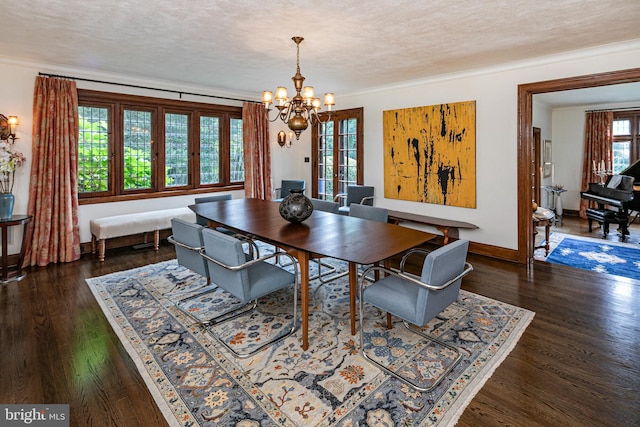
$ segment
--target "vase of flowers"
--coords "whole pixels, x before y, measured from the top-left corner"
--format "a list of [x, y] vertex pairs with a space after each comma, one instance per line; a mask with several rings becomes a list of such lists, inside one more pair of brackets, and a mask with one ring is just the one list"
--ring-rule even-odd
[[26, 160], [25, 156], [20, 152], [14, 150], [13, 143], [6, 140], [0, 142], [0, 219], [10, 219], [12, 216], [15, 198], [12, 192], [15, 179], [15, 173], [16, 169], [24, 164]]

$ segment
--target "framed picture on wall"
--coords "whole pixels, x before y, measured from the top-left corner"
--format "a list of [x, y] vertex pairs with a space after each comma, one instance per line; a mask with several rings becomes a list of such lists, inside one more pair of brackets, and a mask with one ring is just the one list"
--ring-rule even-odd
[[543, 177], [547, 177], [551, 176], [552, 172], [552, 140], [544, 140], [543, 151]]

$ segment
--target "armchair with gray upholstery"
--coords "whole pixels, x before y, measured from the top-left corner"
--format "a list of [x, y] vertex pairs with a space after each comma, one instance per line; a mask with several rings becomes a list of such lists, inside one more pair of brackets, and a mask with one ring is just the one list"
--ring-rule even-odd
[[[211, 278], [207, 262], [200, 254], [204, 247], [203, 234], [204, 226], [186, 221], [179, 218], [172, 218], [171, 222], [172, 226], [172, 234], [166, 239], [175, 246], [176, 256], [178, 264], [206, 278], [206, 283], [201, 292], [197, 292], [184, 298], [177, 300], [175, 304], [177, 308], [190, 317], [196, 322], [202, 325], [215, 324], [219, 319], [225, 315], [204, 319], [196, 317], [185, 305], [190, 301], [212, 293], [216, 292], [216, 288], [210, 286]], [[255, 242], [245, 238], [241, 241], [248, 245], [248, 253], [244, 254], [246, 261], [250, 260], [255, 256], [259, 256], [259, 252]]]
[[[401, 261], [399, 271], [377, 266], [368, 268], [359, 279], [359, 311], [361, 351], [364, 358], [384, 371], [420, 391], [430, 392], [445, 378], [461, 359], [461, 355], [458, 349], [424, 333], [408, 324], [423, 327], [451, 304], [457, 300], [462, 279], [474, 269], [466, 260], [469, 242], [465, 240], [459, 240], [430, 252], [420, 249], [410, 250]], [[392, 368], [380, 362], [369, 352], [374, 346], [369, 338], [375, 335], [364, 330], [364, 304], [371, 305], [403, 320], [404, 327], [445, 350], [436, 353], [445, 360], [440, 361], [443, 367], [442, 372], [433, 378], [429, 375], [420, 375], [420, 362]], [[420, 277], [405, 272], [405, 264], [408, 257], [418, 253], [426, 253]], [[365, 286], [367, 273], [377, 270], [384, 272], [387, 276]], [[390, 316], [387, 317], [387, 327], [391, 328]], [[416, 381], [421, 379], [425, 382]]]
[[381, 222], [388, 223], [388, 209], [384, 208], [371, 206], [364, 204], [352, 204], [350, 207], [349, 216]]
[[200, 255], [200, 251], [203, 247], [202, 232], [203, 226], [199, 224], [193, 223], [177, 218], [171, 218], [172, 230], [172, 234], [167, 238], [169, 242], [175, 245], [176, 256], [178, 264], [183, 266], [209, 279], [209, 273], [207, 265]]
[[281, 186], [275, 189], [274, 190], [274, 195], [273, 200], [279, 202], [280, 202], [289, 194], [291, 189], [297, 190], [299, 189], [305, 191], [305, 180], [281, 180]]
[[[206, 285], [210, 285], [210, 279], [208, 267], [206, 261], [199, 255], [204, 246], [202, 235], [203, 226], [199, 224], [193, 223], [177, 218], [171, 219], [172, 229], [172, 234], [166, 239], [171, 243], [175, 245], [176, 257], [178, 264], [206, 278]], [[196, 317], [187, 309], [183, 308], [184, 303], [214, 291], [209, 286], [205, 286], [203, 291], [181, 299], [175, 303], [176, 307], [199, 323], [205, 322], [211, 319], [202, 320]]]
[[[220, 195], [215, 195], [202, 197], [198, 197], [194, 199], [195, 204], [203, 203], [214, 202], [225, 200], [232, 200], [232, 194], [222, 194]], [[199, 215], [196, 215], [196, 222], [203, 226], [208, 226], [208, 220]], [[223, 232], [228, 234], [228, 230]], [[218, 230], [221, 231], [223, 230]]]
[[374, 192], [374, 186], [354, 185], [348, 185], [346, 193], [340, 193], [335, 196], [334, 201], [338, 202], [343, 201], [343, 205], [339, 209], [339, 214], [348, 215], [350, 207], [353, 203], [373, 206]]
[[333, 213], [337, 215], [340, 207], [339, 203], [327, 200], [323, 200], [314, 198], [310, 198], [315, 211], [321, 211]]
[[[287, 253], [276, 253], [248, 261], [246, 260], [241, 240], [210, 229], [203, 229], [204, 250], [200, 254], [207, 262], [212, 280], [218, 287], [228, 292], [247, 305], [253, 301], [253, 308], [256, 308], [258, 298], [288, 287], [293, 286], [293, 312], [292, 325], [288, 333], [279, 335], [258, 345], [250, 351], [245, 353], [239, 353], [210, 329], [211, 333], [231, 352], [237, 357], [242, 358], [248, 357], [268, 346], [273, 344], [295, 333], [297, 326], [297, 305], [298, 267], [294, 257]], [[278, 256], [290, 257], [293, 274], [267, 261]], [[239, 316], [234, 312], [230, 317], [220, 320], [218, 324]]]

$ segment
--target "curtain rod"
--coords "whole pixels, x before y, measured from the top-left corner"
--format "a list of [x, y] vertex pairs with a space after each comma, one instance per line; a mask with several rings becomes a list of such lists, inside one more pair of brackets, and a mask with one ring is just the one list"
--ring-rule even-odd
[[640, 110], [640, 106], [636, 106], [634, 107], [615, 108], [605, 109], [585, 110], [585, 112], [596, 112], [615, 111], [619, 111], [636, 110]]
[[138, 85], [111, 82], [92, 79], [83, 78], [68, 76], [39, 72], [39, 76], [43, 76], [76, 80], [105, 84], [135, 88], [166, 92], [178, 94], [182, 99], [182, 95], [189, 95], [236, 101], [258, 103], [257, 101], [228, 97], [219, 96], [206, 94], [202, 94], [168, 89], [156, 88]]

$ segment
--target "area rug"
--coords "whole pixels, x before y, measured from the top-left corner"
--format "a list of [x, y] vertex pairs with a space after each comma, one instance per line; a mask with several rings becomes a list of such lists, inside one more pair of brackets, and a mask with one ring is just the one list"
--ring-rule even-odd
[[[247, 359], [233, 358], [207, 329], [196, 324], [190, 316], [209, 316], [213, 307], [229, 306], [233, 298], [212, 286], [212, 292], [192, 300], [185, 308], [189, 315], [176, 308], [175, 301], [207, 289], [205, 280], [173, 260], [86, 280], [116, 333], [129, 353], [170, 425], [194, 426], [198, 425], [254, 427], [278, 426], [400, 426], [453, 425], [473, 397], [513, 348], [534, 316], [534, 312], [461, 290], [459, 299], [425, 327], [425, 331], [458, 348], [464, 357], [451, 374], [431, 393], [417, 392], [380, 371], [359, 355], [359, 335], [351, 336], [349, 328], [348, 281], [346, 277], [321, 286], [317, 280], [311, 282], [310, 303], [310, 344], [307, 352], [301, 350], [300, 332]], [[450, 357], [446, 349], [437, 350], [420, 344], [398, 324], [391, 330], [385, 329], [384, 314], [367, 307], [365, 343], [377, 357], [400, 368], [420, 364], [427, 373], [441, 368], [440, 361]], [[292, 290], [283, 290], [259, 301], [259, 311], [214, 328], [214, 332], [232, 346], [250, 347], [292, 324]]]
[[538, 249], [534, 255], [536, 259], [562, 265], [635, 279], [640, 279], [640, 245], [579, 236], [568, 235], [555, 232], [549, 237], [550, 251], [548, 256], [544, 257], [544, 249]]

